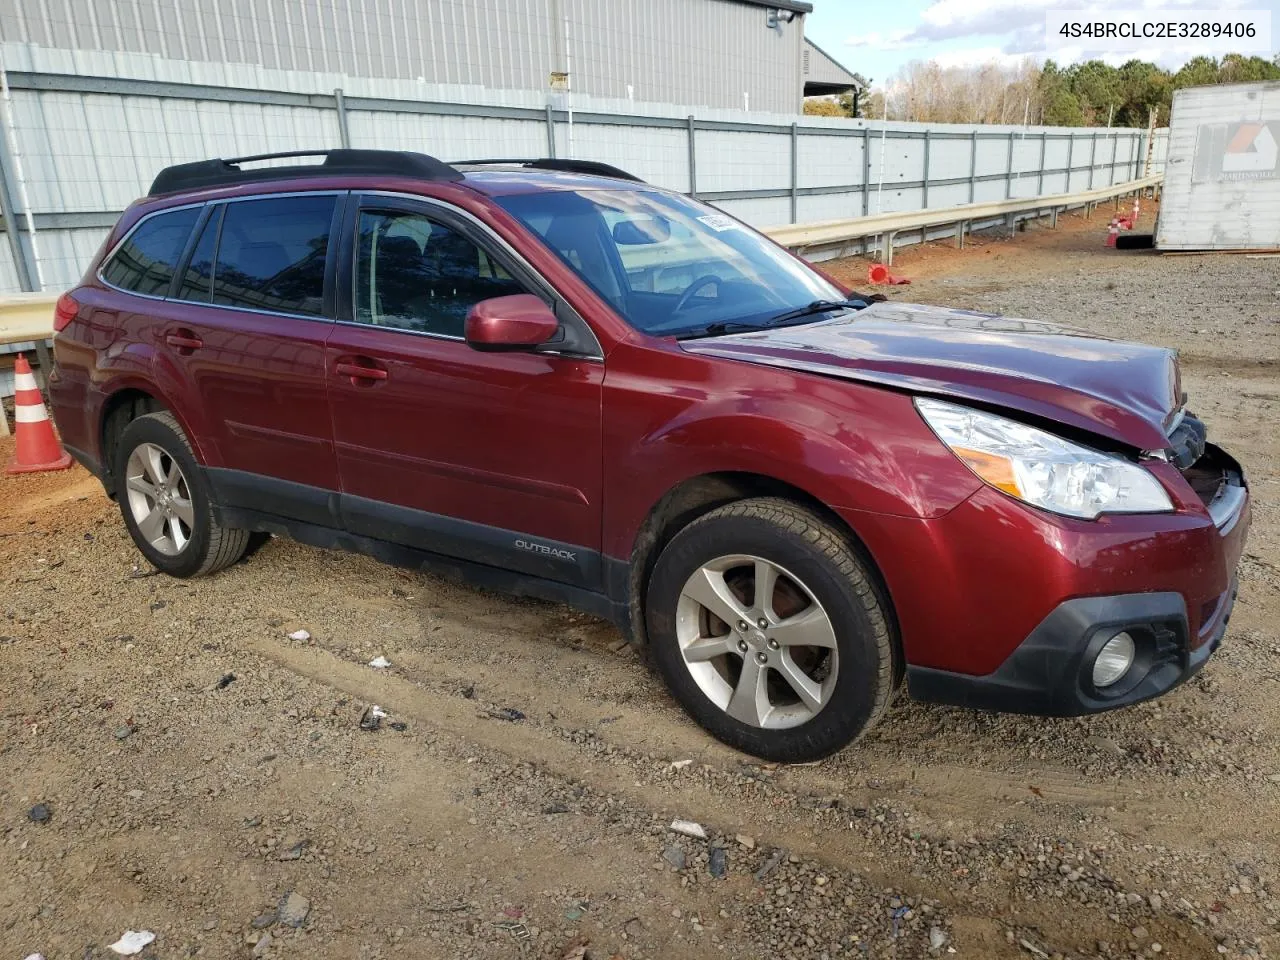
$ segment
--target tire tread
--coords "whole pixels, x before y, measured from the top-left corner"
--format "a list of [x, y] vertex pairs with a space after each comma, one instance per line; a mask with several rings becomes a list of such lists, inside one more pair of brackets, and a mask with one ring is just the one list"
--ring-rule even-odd
[[[224, 527], [217, 522], [210, 504], [206, 502], [205, 509], [208, 522], [209, 535], [205, 555], [199, 567], [188, 576], [199, 577], [216, 573], [237, 562], [247, 550], [252, 534], [248, 530]], [[187, 453], [195, 460], [194, 453], [184, 431], [172, 413], [165, 409], [147, 414], [136, 419], [149, 419], [165, 424], [186, 448]]]
[[783, 528], [807, 541], [831, 562], [852, 587], [874, 627], [874, 639], [878, 648], [879, 677], [876, 685], [877, 695], [868, 721], [859, 734], [858, 739], [872, 729], [890, 705], [895, 688], [895, 647], [876, 587], [869, 578], [845, 536], [813, 512], [789, 500], [781, 498], [757, 498], [737, 501], [709, 512], [691, 523], [686, 530], [717, 517], [736, 517], [759, 519]]
[[[838, 579], [848, 586], [850, 594], [865, 615], [876, 662], [876, 670], [866, 721], [847, 742], [854, 742], [873, 728], [890, 706], [896, 687], [898, 653], [888, 613], [888, 601], [867, 570], [851, 537], [811, 510], [793, 501], [776, 497], [763, 497], [735, 501], [710, 511], [690, 523], [673, 538], [681, 540], [696, 536], [700, 527], [732, 519], [763, 523], [803, 542], [829, 564]], [[805, 737], [803, 744], [792, 743], [792, 749], [810, 759], [826, 755], [839, 748], [830, 746], [831, 732], [829, 727]], [[744, 744], [729, 742], [743, 750]]]

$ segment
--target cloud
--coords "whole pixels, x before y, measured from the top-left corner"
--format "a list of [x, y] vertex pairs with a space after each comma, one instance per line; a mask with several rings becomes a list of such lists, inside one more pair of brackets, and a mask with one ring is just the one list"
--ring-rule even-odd
[[920, 24], [906, 33], [906, 40], [936, 41], [987, 35], [999, 36], [1044, 21], [1045, 11], [1054, 5], [1053, 0], [937, 0], [922, 12]]
[[[1051, 59], [1061, 67], [1090, 60], [1097, 60], [1117, 68], [1135, 58], [1133, 52], [1093, 51], [1080, 47], [1065, 47], [1053, 52]], [[1163, 51], [1157, 54], [1143, 55], [1139, 59], [1151, 62], [1164, 69], [1175, 72], [1183, 66], [1195, 53]]]
[[1045, 24], [1041, 23], [1022, 28], [1014, 31], [1013, 35], [1001, 48], [1002, 52], [1007, 54], [1028, 55], [1039, 55], [1045, 52]]
[[889, 51], [924, 45], [924, 41], [920, 40], [910, 41], [906, 40], [908, 31], [901, 30], [886, 34], [875, 32], [859, 36], [851, 36], [844, 41], [846, 45], [854, 47], [866, 47]]
[[979, 66], [994, 62], [1003, 67], [1014, 66], [1026, 59], [1027, 54], [1011, 53], [993, 45], [940, 52], [930, 59], [943, 68]]
[[[897, 42], [902, 46], [972, 37], [1001, 37], [1011, 34], [1020, 35], [1037, 27], [1042, 37], [1045, 14], [1049, 9], [1063, 9], [1063, 0], [936, 0], [921, 12], [919, 25], [896, 36]], [[1183, 10], [1204, 7], [1204, 0], [1127, 0], [1135, 7], [1148, 10]], [[1114, 3], [1091, 1], [1070, 4], [1084, 12], [1114, 9]], [[1245, 8], [1257, 4], [1256, 0], [1216, 0], [1215, 6], [1221, 9]]]
[[1096, 51], [1084, 46], [1047, 50], [1045, 34], [1045, 14], [1050, 10], [1074, 9], [1083, 14], [1114, 11], [1118, 2], [1128, 9], [1152, 11], [1187, 11], [1212, 6], [1218, 12], [1266, 7], [1263, 0], [1151, 0], [933, 0], [919, 15], [918, 23], [907, 29], [875, 31], [846, 38], [845, 45], [877, 52], [900, 52], [901, 59], [933, 59], [944, 67], [965, 66], [994, 62], [1003, 66], [1014, 65], [1030, 56], [1042, 61], [1047, 56], [1064, 66], [1094, 58], [1117, 66], [1137, 56], [1175, 71], [1200, 50], [1199, 46], [1183, 47], [1171, 43], [1158, 50], [1147, 49], [1124, 52]]

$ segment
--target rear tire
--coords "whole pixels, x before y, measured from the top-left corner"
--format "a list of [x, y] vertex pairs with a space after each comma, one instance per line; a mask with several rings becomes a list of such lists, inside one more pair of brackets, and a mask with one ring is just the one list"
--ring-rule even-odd
[[886, 602], [846, 538], [819, 516], [785, 499], [762, 498], [735, 502], [712, 511], [687, 526], [671, 540], [658, 559], [647, 591], [646, 624], [653, 660], [677, 700], [696, 721], [724, 743], [769, 761], [804, 762], [833, 754], [868, 730], [886, 710], [896, 685], [897, 665]]
[[250, 543], [250, 531], [220, 526], [213, 515], [208, 484], [182, 429], [170, 412], [162, 411], [135, 418], [124, 429], [116, 446], [115, 474], [118, 500], [125, 525], [139, 550], [159, 571], [182, 579], [214, 573], [238, 561]]

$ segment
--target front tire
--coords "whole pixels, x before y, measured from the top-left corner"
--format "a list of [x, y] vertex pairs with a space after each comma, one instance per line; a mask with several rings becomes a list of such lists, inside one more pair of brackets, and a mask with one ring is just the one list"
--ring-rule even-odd
[[159, 571], [182, 579], [214, 573], [239, 560], [249, 545], [250, 531], [223, 527], [214, 518], [208, 484], [185, 435], [173, 415], [165, 411], [143, 415], [127, 424], [117, 445], [114, 475], [117, 479], [117, 496], [124, 522], [138, 549]]
[[805, 762], [834, 753], [868, 730], [888, 707], [895, 685], [895, 656], [887, 609], [869, 573], [844, 536], [817, 515], [787, 500], [769, 498], [738, 501], [707, 513], [676, 535], [659, 556], [647, 592], [646, 622], [653, 659], [677, 700], [698, 723], [724, 743], [768, 761]]

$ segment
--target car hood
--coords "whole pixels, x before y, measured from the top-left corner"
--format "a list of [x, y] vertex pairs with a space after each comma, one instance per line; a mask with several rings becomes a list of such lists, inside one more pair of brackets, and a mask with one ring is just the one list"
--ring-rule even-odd
[[1107, 339], [1054, 324], [923, 305], [881, 302], [822, 322], [681, 342], [687, 352], [749, 362], [998, 406], [1096, 433], [1142, 449], [1162, 449], [1168, 445], [1167, 431], [1182, 400], [1176, 352], [1168, 349]]

